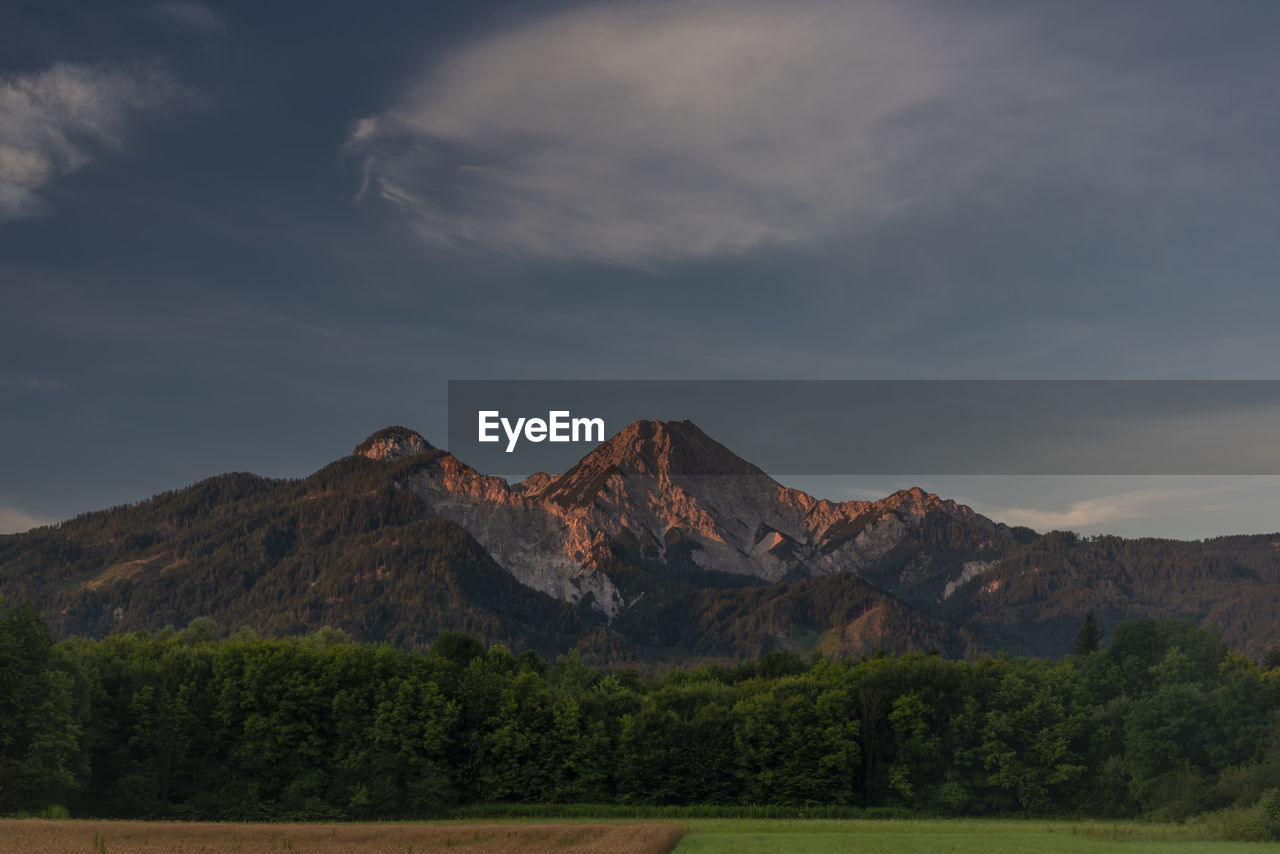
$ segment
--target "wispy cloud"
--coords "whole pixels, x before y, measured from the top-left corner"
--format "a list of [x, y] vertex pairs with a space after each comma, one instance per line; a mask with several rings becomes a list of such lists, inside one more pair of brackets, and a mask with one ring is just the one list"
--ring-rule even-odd
[[181, 91], [166, 75], [151, 69], [82, 65], [59, 63], [41, 72], [0, 76], [0, 222], [44, 213], [47, 207], [36, 191], [55, 179], [85, 166], [99, 150], [120, 147], [131, 118], [140, 111], [154, 109], [172, 101]]
[[1095, 531], [1115, 528], [1122, 523], [1159, 517], [1177, 509], [1209, 503], [1209, 496], [1223, 492], [1223, 487], [1132, 490], [1072, 502], [1063, 509], [1042, 509], [1030, 507], [995, 507], [974, 501], [973, 506], [985, 515], [998, 521], [1013, 525], [1023, 525], [1039, 531], [1058, 530]]
[[195, 33], [205, 35], [221, 35], [229, 29], [226, 18], [214, 8], [191, 0], [172, 0], [174, 1], [157, 3], [152, 6], [152, 15], [161, 22]]
[[7, 534], [24, 532], [32, 528], [50, 524], [50, 520], [38, 518], [18, 508], [12, 507], [0, 506], [0, 534]]
[[9, 376], [0, 376], [0, 389], [11, 389], [42, 392], [56, 392], [61, 390], [66, 386], [63, 382], [49, 378], [30, 376], [19, 377]]
[[726, 254], [828, 237], [867, 222], [945, 207], [964, 194], [989, 198], [1030, 181], [1086, 181], [1098, 187], [1195, 182], [1200, 170], [1179, 169], [1171, 138], [1192, 149], [1205, 127], [1204, 115], [1187, 122], [1186, 94], [1157, 81], [1076, 58], [1038, 37], [1020, 17], [984, 18], [954, 6], [891, 2], [666, 0], [648, 3], [608, 3], [574, 10], [467, 45], [423, 75], [394, 107], [357, 123], [346, 146], [363, 164], [362, 195], [376, 195], [403, 212], [425, 239], [451, 243], [465, 240], [516, 253], [591, 258], [626, 264]]

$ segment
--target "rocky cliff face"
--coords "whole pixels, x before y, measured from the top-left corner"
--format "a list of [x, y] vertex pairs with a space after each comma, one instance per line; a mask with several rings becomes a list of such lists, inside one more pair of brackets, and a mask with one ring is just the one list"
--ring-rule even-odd
[[[465, 526], [507, 571], [527, 586], [575, 603], [590, 595], [594, 606], [612, 617], [630, 604], [602, 567], [619, 550], [643, 561], [691, 560], [700, 569], [774, 581], [846, 572], [859, 574], [918, 536], [927, 523], [960, 525], [976, 534], [968, 561], [989, 559], [991, 550], [1004, 542], [1003, 528], [962, 506], [914, 488], [877, 501], [829, 502], [780, 484], [706, 435], [691, 422], [638, 421], [617, 434], [561, 475], [536, 474], [515, 485], [483, 475], [446, 453], [402, 485], [417, 492], [431, 514]], [[958, 584], [967, 571], [965, 558], [940, 562], [918, 561], [900, 574], [898, 584], [931, 585], [940, 593], [948, 583]], [[369, 439], [358, 451], [376, 459], [393, 459], [427, 446], [420, 436], [396, 433]]]
[[354, 453], [376, 460], [389, 461], [419, 454], [433, 448], [418, 432], [403, 427], [393, 426], [376, 432], [354, 449]]

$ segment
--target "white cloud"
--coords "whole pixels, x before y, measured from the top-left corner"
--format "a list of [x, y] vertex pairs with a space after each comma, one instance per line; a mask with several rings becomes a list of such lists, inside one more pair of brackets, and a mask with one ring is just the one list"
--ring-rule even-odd
[[357, 151], [375, 139], [377, 135], [378, 123], [376, 117], [367, 117], [357, 120], [354, 124], [347, 143], [347, 151]]
[[47, 207], [36, 191], [55, 179], [85, 165], [100, 148], [120, 147], [128, 121], [136, 111], [155, 108], [171, 100], [179, 89], [163, 75], [149, 70], [67, 64], [57, 64], [41, 72], [0, 76], [0, 221], [36, 215]]
[[18, 508], [0, 506], [0, 534], [20, 533], [39, 526], [50, 524], [48, 520], [38, 518]]
[[198, 34], [209, 35], [219, 35], [228, 31], [228, 24], [222, 14], [209, 6], [190, 0], [174, 0], [155, 4], [152, 8], [152, 14], [160, 21]]
[[989, 196], [1030, 179], [1086, 178], [1101, 185], [1197, 180], [1192, 170], [1171, 171], [1159, 155], [1184, 97], [1138, 75], [1109, 74], [1095, 62], [1078, 61], [1033, 38], [1016, 16], [982, 20], [950, 4], [929, 8], [907, 2], [664, 0], [644, 3], [615, 2], [577, 9], [473, 43], [431, 68], [391, 110], [358, 122], [346, 146], [361, 153], [367, 189], [402, 211], [424, 237], [437, 242], [471, 241], [512, 252], [599, 259], [626, 264], [722, 254], [825, 237], [863, 222], [946, 206], [960, 193]]

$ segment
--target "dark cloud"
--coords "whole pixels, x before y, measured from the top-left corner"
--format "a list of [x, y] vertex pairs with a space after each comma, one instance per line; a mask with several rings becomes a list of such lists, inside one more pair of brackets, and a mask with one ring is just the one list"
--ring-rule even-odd
[[[379, 426], [404, 422], [443, 442], [448, 378], [1271, 378], [1277, 361], [1280, 110], [1273, 99], [1275, 10], [1270, 4], [978, 2], [616, 3], [252, 3], [111, 5], [51, 0], [23, 7], [1, 32], [0, 180], [7, 182], [0, 242], [0, 504], [42, 520], [132, 499], [226, 470], [300, 475], [337, 456]], [[1060, 502], [1003, 496], [989, 505], [1085, 518], [1102, 507], [1078, 490]], [[174, 112], [158, 93], [176, 80], [203, 108]], [[1113, 483], [1100, 496], [1134, 492]]]

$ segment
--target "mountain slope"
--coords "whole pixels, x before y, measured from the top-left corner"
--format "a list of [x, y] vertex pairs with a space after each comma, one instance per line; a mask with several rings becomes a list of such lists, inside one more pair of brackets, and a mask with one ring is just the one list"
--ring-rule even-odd
[[961, 578], [966, 564], [994, 560], [1016, 541], [1017, 533], [956, 504], [913, 489], [876, 501], [829, 502], [783, 486], [709, 437], [690, 422], [638, 421], [614, 436], [561, 476], [538, 474], [513, 487], [498, 478], [484, 477], [449, 455], [417, 471], [408, 483], [432, 513], [466, 527], [520, 582], [571, 602], [591, 596], [594, 605], [612, 618], [631, 604], [627, 594], [601, 566], [602, 558], [619, 548], [633, 559], [771, 582], [845, 572], [872, 573], [905, 542], [930, 540], [930, 531], [942, 527], [948, 532], [947, 552], [902, 568], [893, 579], [880, 572], [878, 587], [909, 600], [934, 601], [947, 585]]
[[246, 625], [265, 635], [293, 635], [332, 625], [364, 640], [383, 640], [405, 646], [425, 644], [443, 629], [466, 631], [490, 642], [507, 642], [555, 654], [602, 621], [595, 615], [526, 588], [501, 569], [464, 529], [443, 520], [426, 520], [419, 500], [394, 482], [442, 453], [425, 449], [413, 457], [380, 461], [355, 454], [299, 481], [275, 481], [248, 475], [225, 475], [134, 505], [88, 514], [57, 526], [0, 539], [0, 590], [8, 601], [35, 600], [59, 634], [88, 634], [179, 626], [198, 616], [211, 616], [226, 629]]
[[0, 596], [35, 602], [62, 635], [161, 628], [209, 615], [227, 630], [244, 624], [265, 635], [292, 635], [334, 625], [361, 640], [420, 646], [447, 629], [552, 655], [577, 646], [599, 661], [755, 655], [776, 649], [844, 655], [921, 648], [962, 656], [984, 649], [1048, 655], [1068, 653], [1084, 613], [1094, 611], [1105, 630], [1122, 619], [1170, 613], [1220, 628], [1228, 644], [1256, 656], [1280, 638], [1280, 536], [1224, 538], [1203, 542], [1078, 537], [1003, 526], [957, 504], [912, 488], [876, 501], [829, 502], [783, 486], [688, 422], [641, 421], [629, 426], [561, 475], [537, 474], [515, 485], [479, 473], [405, 427], [377, 431], [348, 456], [301, 480], [273, 480], [246, 474], [227, 474], [129, 506], [91, 513], [55, 526], [0, 538]]
[[1053, 532], [1010, 550], [1000, 562], [960, 588], [933, 613], [964, 624], [994, 646], [1016, 652], [1069, 652], [1082, 615], [1093, 611], [1105, 628], [1133, 618], [1173, 616], [1222, 630], [1223, 639], [1235, 649], [1258, 659], [1280, 640], [1280, 535], [1220, 537], [1203, 541], [1179, 541], [1148, 538], [1128, 540], [1113, 536], [1084, 538], [1068, 532]]

